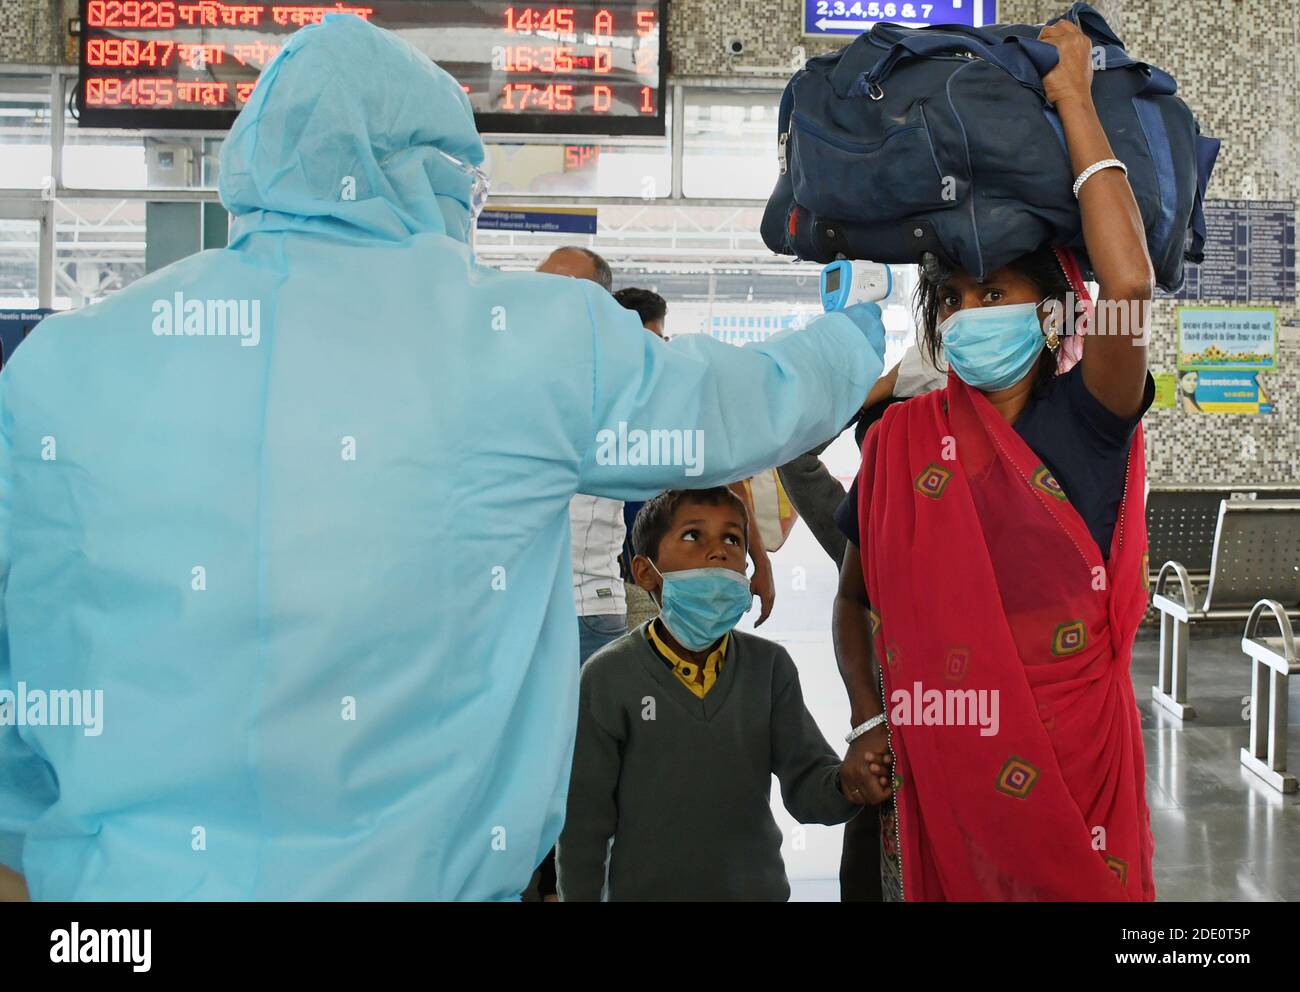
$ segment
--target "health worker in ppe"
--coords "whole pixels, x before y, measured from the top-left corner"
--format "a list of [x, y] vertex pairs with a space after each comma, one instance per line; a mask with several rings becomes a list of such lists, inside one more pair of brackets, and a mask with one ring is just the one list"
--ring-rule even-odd
[[[34, 900], [515, 899], [561, 831], [576, 724], [578, 644], [570, 574], [568, 504], [575, 493], [641, 500], [669, 487], [720, 485], [790, 459], [843, 425], [880, 373], [883, 332], [875, 307], [819, 318], [806, 329], [739, 350], [699, 334], [664, 346], [606, 292], [585, 280], [479, 268], [469, 247], [484, 152], [466, 96], [453, 78], [404, 41], [351, 15], [334, 15], [293, 35], [264, 73], [221, 150], [220, 197], [233, 217], [229, 247], [190, 256], [88, 308], [45, 320], [0, 376], [0, 581], [4, 581], [0, 702], [0, 862], [22, 872]], [[71, 704], [103, 692], [94, 727], [76, 724]]]

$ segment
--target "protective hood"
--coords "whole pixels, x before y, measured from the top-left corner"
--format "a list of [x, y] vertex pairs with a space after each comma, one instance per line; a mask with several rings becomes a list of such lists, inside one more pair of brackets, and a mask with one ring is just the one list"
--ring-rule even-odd
[[295, 33], [265, 71], [221, 150], [220, 199], [234, 217], [231, 245], [257, 230], [303, 230], [366, 239], [401, 240], [422, 232], [442, 233], [466, 243], [469, 235], [471, 180], [436, 151], [440, 150], [477, 166], [483, 161], [483, 149], [466, 95], [454, 78], [403, 39], [350, 14], [333, 14]]

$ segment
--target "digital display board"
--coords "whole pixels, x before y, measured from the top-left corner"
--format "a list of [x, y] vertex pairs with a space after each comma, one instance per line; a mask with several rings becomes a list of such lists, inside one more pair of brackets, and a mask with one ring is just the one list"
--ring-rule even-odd
[[334, 12], [349, 12], [403, 36], [457, 79], [467, 93], [481, 132], [663, 135], [664, 127], [665, 0], [610, 0], [559, 5], [482, 0], [349, 0], [345, 2], [238, 2], [234, 0], [81, 0], [80, 73], [77, 98], [81, 124], [96, 127], [227, 129], [249, 98], [258, 76], [293, 32]]

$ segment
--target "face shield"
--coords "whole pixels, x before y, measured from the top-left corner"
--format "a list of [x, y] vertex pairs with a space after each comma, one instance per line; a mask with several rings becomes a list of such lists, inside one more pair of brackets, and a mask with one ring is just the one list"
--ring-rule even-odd
[[467, 240], [472, 253], [475, 247], [477, 220], [486, 203], [490, 187], [490, 181], [486, 172], [482, 169], [439, 149], [434, 149], [446, 162], [463, 175], [469, 187], [469, 195], [468, 204], [470, 216], [468, 225]]

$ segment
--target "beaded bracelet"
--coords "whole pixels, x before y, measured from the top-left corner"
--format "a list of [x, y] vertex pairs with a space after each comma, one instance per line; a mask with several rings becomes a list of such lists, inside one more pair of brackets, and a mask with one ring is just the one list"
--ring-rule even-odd
[[1073, 195], [1078, 199], [1080, 191], [1084, 183], [1096, 172], [1109, 168], [1120, 168], [1126, 175], [1128, 170], [1125, 164], [1117, 159], [1108, 159], [1099, 161], [1085, 169], [1076, 179], [1073, 186]]

